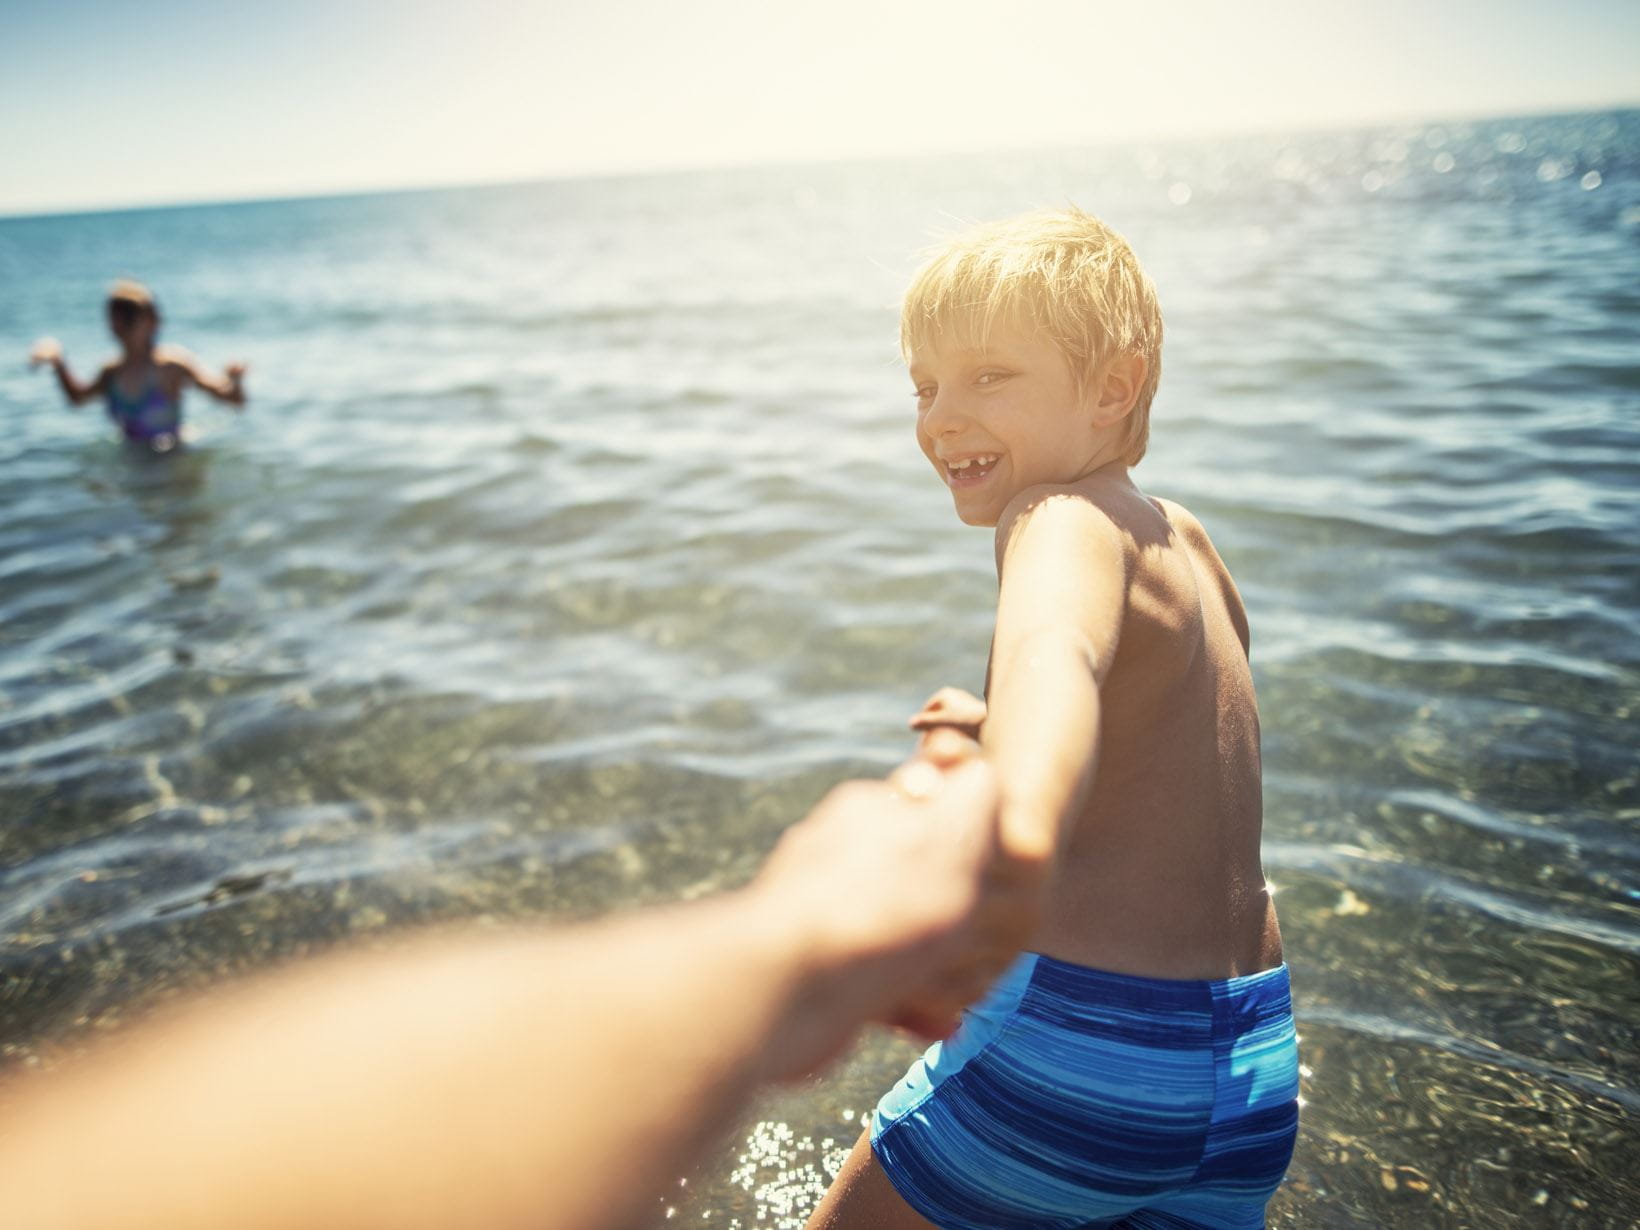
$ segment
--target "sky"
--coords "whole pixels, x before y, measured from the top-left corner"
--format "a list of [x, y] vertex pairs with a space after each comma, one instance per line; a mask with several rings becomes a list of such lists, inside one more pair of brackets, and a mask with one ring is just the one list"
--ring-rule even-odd
[[1081, 144], [1640, 105], [1640, 4], [1610, 0], [1378, 0], [1154, 0], [1149, 4], [1054, 0], [983, 4], [959, 0], [838, 0], [753, 4], [746, 0], [582, 0], [577, 4], [492, 0], [293, 0], [248, 6], [225, 0], [0, 0], [0, 215], [672, 169]]

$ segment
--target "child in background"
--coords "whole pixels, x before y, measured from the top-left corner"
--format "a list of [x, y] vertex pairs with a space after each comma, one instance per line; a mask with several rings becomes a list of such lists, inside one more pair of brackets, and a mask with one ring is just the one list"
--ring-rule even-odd
[[818, 1228], [1257, 1227], [1289, 1163], [1297, 1131], [1298, 1060], [1288, 977], [1273, 903], [1262, 873], [1259, 723], [1250, 669], [1248, 620], [1237, 589], [1200, 522], [1179, 504], [1145, 495], [1128, 472], [1144, 455], [1161, 357], [1162, 323], [1153, 286], [1126, 242], [1095, 218], [1071, 208], [978, 228], [945, 246], [919, 271], [904, 301], [901, 338], [917, 399], [916, 439], [968, 525], [994, 527], [1000, 594], [984, 699], [942, 688], [911, 722], [920, 731], [951, 725], [977, 737], [1000, 788], [1000, 845], [1035, 922], [1029, 949], [887, 1095], [809, 1225]]
[[51, 364], [67, 399], [76, 407], [98, 396], [105, 397], [109, 415], [121, 429], [126, 439], [157, 452], [169, 451], [180, 443], [182, 392], [190, 384], [238, 408], [245, 404], [244, 363], [230, 363], [221, 378], [211, 375], [189, 352], [173, 346], [157, 347], [155, 341], [161, 319], [156, 300], [144, 285], [123, 279], [112, 287], [107, 300], [108, 326], [123, 349], [120, 357], [105, 363], [91, 383], [81, 383], [70, 370], [58, 341], [49, 337], [36, 343], [30, 355], [32, 365]]

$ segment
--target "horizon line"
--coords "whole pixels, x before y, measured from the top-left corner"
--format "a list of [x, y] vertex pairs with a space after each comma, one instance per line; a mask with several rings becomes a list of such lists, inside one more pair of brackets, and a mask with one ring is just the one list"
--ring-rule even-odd
[[1617, 114], [1640, 109], [1640, 98], [1618, 102], [1552, 107], [1537, 111], [1405, 113], [1370, 119], [1281, 126], [1260, 125], [1194, 133], [1174, 132], [1090, 140], [1083, 143], [1052, 142], [1040, 144], [958, 147], [920, 151], [889, 151], [782, 159], [749, 158], [655, 166], [569, 168], [515, 177], [323, 187], [264, 195], [212, 197], [83, 205], [27, 206], [20, 210], [0, 209], [0, 222], [263, 204], [289, 203], [602, 180], [628, 180], [758, 169], [833, 166], [843, 164], [1079, 149], [1106, 149], [1144, 143], [1170, 144], [1302, 134], [1345, 133], [1400, 124], [1428, 125], [1546, 119], [1582, 115]]

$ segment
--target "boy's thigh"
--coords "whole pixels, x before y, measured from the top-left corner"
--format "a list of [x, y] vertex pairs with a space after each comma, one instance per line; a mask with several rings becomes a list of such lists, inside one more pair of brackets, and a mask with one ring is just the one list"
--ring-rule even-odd
[[939, 1230], [935, 1226], [911, 1209], [895, 1189], [870, 1148], [870, 1131], [868, 1127], [859, 1138], [835, 1180], [808, 1221], [806, 1230]]

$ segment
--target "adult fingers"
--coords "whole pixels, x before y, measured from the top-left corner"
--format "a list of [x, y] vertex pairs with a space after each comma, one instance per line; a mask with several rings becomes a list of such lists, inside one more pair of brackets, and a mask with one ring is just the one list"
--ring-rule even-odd
[[940, 726], [929, 730], [919, 743], [918, 756], [943, 769], [949, 768], [979, 757], [981, 749], [977, 740], [964, 730], [953, 726]]

